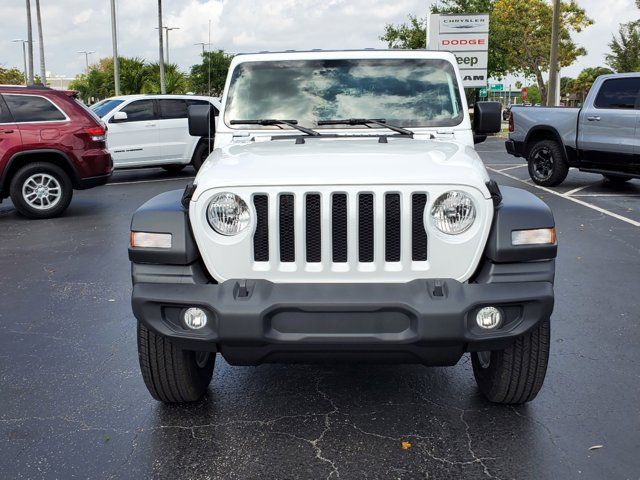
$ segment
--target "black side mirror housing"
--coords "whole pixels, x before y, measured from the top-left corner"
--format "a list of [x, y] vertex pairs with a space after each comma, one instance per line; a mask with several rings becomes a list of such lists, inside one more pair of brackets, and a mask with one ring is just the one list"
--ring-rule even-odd
[[502, 119], [501, 118], [502, 105], [498, 102], [477, 102], [474, 106], [474, 117], [473, 121], [474, 141], [476, 136], [480, 138], [484, 136], [481, 141], [486, 140], [486, 135], [500, 132]]
[[215, 117], [216, 111], [214, 107], [210, 105], [192, 105], [188, 107], [188, 127], [190, 136], [213, 138], [215, 134]]

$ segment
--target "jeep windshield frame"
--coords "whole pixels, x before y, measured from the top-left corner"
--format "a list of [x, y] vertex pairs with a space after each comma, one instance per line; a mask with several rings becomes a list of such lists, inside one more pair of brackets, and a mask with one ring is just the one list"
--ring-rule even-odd
[[[344, 59], [305, 59], [250, 61], [238, 63], [231, 74], [223, 118], [225, 125], [232, 129], [246, 129], [237, 124], [237, 120], [252, 118], [294, 118], [309, 128], [336, 129], [363, 128], [363, 124], [326, 124], [328, 120], [347, 118], [372, 119], [384, 118], [389, 124], [402, 128], [456, 127], [463, 122], [465, 113], [455, 69], [451, 62], [443, 59], [423, 58], [348, 58]], [[254, 130], [277, 130], [277, 125], [251, 125]], [[365, 128], [376, 130], [385, 129], [384, 125], [369, 123]]]

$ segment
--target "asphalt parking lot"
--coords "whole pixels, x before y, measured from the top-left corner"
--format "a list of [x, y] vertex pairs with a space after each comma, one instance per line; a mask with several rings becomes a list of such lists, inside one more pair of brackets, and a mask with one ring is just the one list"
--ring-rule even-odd
[[348, 366], [266, 365], [258, 367], [231, 367], [219, 358], [208, 394], [200, 403], [189, 406], [164, 406], [151, 399], [144, 386], [137, 363], [135, 321], [131, 313], [129, 266], [126, 249], [131, 215], [140, 204], [160, 192], [183, 188], [193, 171], [187, 170], [178, 178], [158, 169], [116, 173], [111, 184], [77, 194], [64, 218], [32, 222], [18, 217], [7, 200], [0, 207], [0, 478], [188, 478], [201, 479], [305, 478], [360, 479], [365, 478], [640, 479], [640, 294], [640, 179], [615, 188], [596, 175], [573, 172], [561, 187], [544, 190], [531, 185], [521, 159], [507, 156], [500, 140], [491, 139], [477, 148], [497, 183], [522, 187], [539, 195], [555, 212], [560, 244], [556, 285], [556, 306], [552, 321], [552, 351], [546, 383], [536, 401], [521, 407], [495, 406], [484, 401], [476, 389], [469, 360], [465, 357], [455, 368], [431, 369], [419, 366], [352, 365]]

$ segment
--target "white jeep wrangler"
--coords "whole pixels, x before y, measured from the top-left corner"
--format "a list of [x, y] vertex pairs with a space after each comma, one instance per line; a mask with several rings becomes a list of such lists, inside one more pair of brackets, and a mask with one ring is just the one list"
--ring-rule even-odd
[[474, 375], [481, 391], [491, 402], [522, 403], [533, 399], [543, 384], [549, 352], [549, 322], [553, 307], [553, 285], [557, 247], [552, 213], [544, 203], [527, 191], [495, 185], [472, 146], [500, 128], [500, 105], [484, 101], [475, 105], [473, 131], [454, 55], [438, 51], [319, 51], [237, 55], [231, 64], [217, 127], [207, 107], [190, 107], [190, 133], [215, 138], [215, 148], [187, 190], [162, 193], [145, 204], [133, 215], [129, 256], [132, 263], [134, 313], [138, 321], [139, 359], [145, 383], [153, 397], [164, 402], [187, 402], [201, 399], [210, 381], [217, 352], [231, 365], [255, 365], [266, 362], [348, 361], [416, 362], [432, 366], [455, 365], [465, 352], [471, 352]]

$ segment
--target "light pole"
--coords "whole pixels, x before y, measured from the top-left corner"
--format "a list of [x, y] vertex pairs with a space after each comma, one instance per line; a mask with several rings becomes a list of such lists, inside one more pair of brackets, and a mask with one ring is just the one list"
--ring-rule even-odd
[[161, 94], [166, 94], [166, 87], [165, 78], [164, 63], [163, 40], [162, 12], [162, 0], [158, 0], [158, 22], [159, 46], [159, 68], [160, 78]]
[[112, 37], [113, 57], [114, 79], [114, 83], [115, 95], [118, 96], [120, 95], [120, 74], [118, 53], [117, 44], [117, 24], [116, 9], [115, 0], [111, 0], [111, 15]]
[[549, 68], [549, 85], [547, 95], [547, 105], [552, 106], [558, 106], [559, 102], [559, 72], [558, 57], [560, 26], [560, 14], [561, 4], [560, 0], [553, 0], [553, 12], [551, 40], [551, 46]]
[[[168, 64], [170, 63], [169, 56], [169, 32], [172, 30], [176, 30], [181, 28], [179, 27], [171, 27], [165, 26], [161, 28], [163, 28], [165, 32], [166, 36], [166, 63]], [[158, 28], [157, 26], [156, 29]]]
[[196, 46], [201, 45], [202, 47], [202, 55], [206, 54], [205, 53], [205, 46], [207, 46], [211, 44], [207, 42], [199, 42], [194, 44]]
[[14, 42], [21, 42], [22, 44], [23, 55], [24, 73], [25, 85], [29, 84], [28, 83], [27, 63], [26, 54], [26, 45], [29, 41], [22, 39], [15, 39], [11, 41]]
[[85, 56], [86, 73], [89, 73], [89, 67], [88, 56], [91, 54], [95, 53], [95, 51], [89, 51], [83, 50], [85, 51], [78, 51], [77, 53], [86, 55]]

